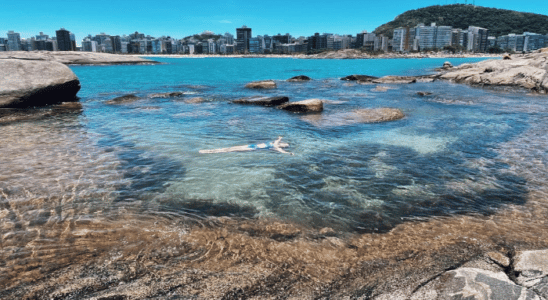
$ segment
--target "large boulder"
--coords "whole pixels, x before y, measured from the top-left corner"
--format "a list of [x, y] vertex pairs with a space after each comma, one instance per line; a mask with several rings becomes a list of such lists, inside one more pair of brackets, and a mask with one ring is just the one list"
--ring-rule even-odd
[[444, 61], [444, 65], [443, 63], [442, 69], [450, 69], [454, 66], [448, 61], [446, 61], [445, 63]]
[[260, 96], [257, 96], [253, 97], [249, 97], [243, 98], [233, 101], [233, 103], [240, 104], [262, 105], [263, 106], [277, 106], [288, 102], [290, 98], [283, 96], [268, 97]]
[[514, 257], [513, 264], [514, 274], [516, 274], [516, 281], [522, 285], [531, 288], [544, 297], [548, 299], [548, 250], [539, 250], [535, 251], [518, 251]]
[[177, 91], [179, 92], [175, 92], [157, 93], [151, 94], [147, 97], [152, 98], [168, 98], [179, 97], [183, 95], [183, 92]]
[[373, 80], [378, 79], [378, 77], [371, 76], [365, 75], [351, 75], [341, 78], [341, 80], [350, 81], [357, 81], [366, 82], [370, 82]]
[[319, 112], [323, 111], [323, 101], [319, 99], [307, 99], [309, 100], [305, 100], [296, 102], [292, 102], [286, 103], [278, 107], [281, 109], [287, 110], [288, 111], [301, 113], [308, 112]]
[[133, 94], [128, 94], [126, 95], [114, 98], [105, 102], [107, 104], [111, 105], [126, 104], [131, 103], [137, 100], [141, 99], [141, 98]]
[[29, 61], [14, 59], [0, 59], [0, 102], [0, 108], [18, 108], [40, 106], [65, 102], [77, 101], [76, 95], [80, 88], [80, 83], [76, 75], [66, 66], [58, 62], [36, 61]]
[[416, 77], [408, 76], [385, 76], [380, 78], [372, 80], [372, 83], [396, 84], [408, 84], [417, 82], [417, 78]]
[[277, 87], [276, 83], [272, 80], [264, 80], [262, 81], [257, 81], [246, 84], [245, 88], [256, 89], [273, 89]]
[[310, 77], [303, 75], [299, 75], [294, 77], [293, 77], [287, 80], [289, 82], [301, 82], [310, 81], [311, 79]]
[[91, 52], [69, 51], [9, 51], [7, 52], [0, 52], [0, 59], [14, 59], [38, 61], [53, 61], [73, 65], [101, 65], [124, 64], [159, 64], [159, 62], [141, 58], [140, 56]]

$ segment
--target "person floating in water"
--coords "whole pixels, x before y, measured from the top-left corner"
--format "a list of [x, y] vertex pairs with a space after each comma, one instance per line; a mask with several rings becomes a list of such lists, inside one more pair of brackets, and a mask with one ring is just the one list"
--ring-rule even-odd
[[261, 149], [271, 149], [277, 151], [281, 153], [293, 155], [293, 153], [286, 152], [282, 148], [289, 147], [289, 144], [281, 142], [282, 137], [280, 135], [276, 141], [272, 142], [256, 144], [245, 145], [232, 147], [228, 148], [224, 148], [209, 150], [200, 150], [199, 153], [215, 153], [236, 152], [251, 151]]

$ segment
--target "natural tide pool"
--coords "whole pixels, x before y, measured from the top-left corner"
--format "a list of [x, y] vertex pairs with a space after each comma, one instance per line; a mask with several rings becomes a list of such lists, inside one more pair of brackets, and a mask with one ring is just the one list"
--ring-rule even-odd
[[[28, 266], [41, 263], [34, 257], [67, 257], [67, 261], [50, 267], [54, 270], [72, 265], [75, 257], [88, 259], [96, 251], [107, 253], [110, 260], [136, 258], [138, 253], [154, 253], [151, 244], [157, 244], [162, 253], [184, 260], [194, 255], [207, 261], [208, 253], [188, 245], [193, 243], [211, 246], [212, 237], [206, 234], [191, 238], [197, 227], [247, 232], [249, 236], [260, 236], [258, 227], [263, 228], [273, 240], [283, 243], [296, 237], [304, 230], [322, 230], [342, 239], [362, 238], [368, 234], [393, 234], [395, 230], [436, 221], [442, 229], [461, 217], [476, 225], [517, 209], [520, 218], [512, 217], [521, 224], [539, 221], [545, 211], [547, 178], [548, 112], [546, 97], [529, 95], [524, 92], [477, 88], [445, 82], [387, 85], [392, 88], [385, 92], [374, 91], [375, 85], [360, 85], [338, 79], [350, 74], [385, 75], [424, 75], [448, 61], [456, 65], [481, 59], [400, 59], [356, 60], [242, 59], [223, 58], [177, 59], [158, 58], [162, 65], [108, 66], [72, 66], [83, 87], [79, 94], [84, 109], [78, 113], [55, 114], [45, 118], [0, 124], [0, 134], [5, 142], [0, 147], [0, 217], [3, 229], [0, 270], [0, 285], [16, 289], [17, 268], [43, 274], [48, 267], [35, 271]], [[313, 98], [325, 99], [323, 118], [286, 112], [275, 108], [232, 104], [231, 100], [254, 95], [284, 95], [295, 101]], [[404, 119], [386, 123], [360, 124], [339, 122], [338, 117], [358, 108], [398, 107], [406, 115]], [[271, 141], [282, 135], [294, 157], [269, 150], [240, 153], [200, 154], [198, 150], [220, 148]], [[278, 83], [278, 89], [262, 91], [244, 89], [246, 82], [272, 78]], [[109, 105], [104, 102], [130, 92], [143, 98], [130, 104]], [[182, 90], [184, 97], [150, 99], [147, 94]], [[496, 229], [481, 236], [484, 240], [507, 231], [507, 226], [492, 220]], [[294, 75], [308, 75], [314, 80], [304, 83], [284, 82]], [[380, 248], [361, 241], [370, 246], [373, 259], [387, 255]], [[413, 227], [412, 234], [430, 241], [429, 232]], [[203, 97], [205, 102], [192, 104], [184, 101], [193, 97]], [[457, 239], [468, 238], [470, 234], [462, 230], [451, 237]], [[184, 241], [186, 252], [171, 244], [173, 240]], [[513, 232], [529, 242], [533, 239], [528, 232]], [[416, 96], [417, 91], [432, 92], [428, 97]], [[301, 228], [297, 231], [285, 229], [284, 224]]]

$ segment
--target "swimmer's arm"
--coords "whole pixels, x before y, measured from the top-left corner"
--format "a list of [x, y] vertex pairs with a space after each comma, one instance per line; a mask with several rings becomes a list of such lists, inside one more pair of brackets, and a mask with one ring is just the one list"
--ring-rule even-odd
[[286, 151], [281, 148], [277, 147], [273, 149], [281, 153], [286, 154], [294, 155], [295, 154]]

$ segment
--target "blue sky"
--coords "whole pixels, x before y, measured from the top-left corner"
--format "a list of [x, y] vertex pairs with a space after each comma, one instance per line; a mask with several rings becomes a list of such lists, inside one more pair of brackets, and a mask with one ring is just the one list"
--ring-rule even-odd
[[[433, 5], [457, 3], [455, 0], [421, 0], [417, 1], [399, 0], [354, 1], [346, 0], [327, 1], [323, 0], [310, 1], [288, 0], [267, 1], [255, 0], [186, 0], [150, 1], [136, 0], [130, 1], [84, 0], [80, 1], [58, 0], [39, 1], [33, 0], [5, 0], [0, 6], [0, 35], [5, 37], [8, 30], [14, 30], [21, 33], [22, 38], [33, 36], [42, 31], [46, 34], [55, 35], [55, 30], [63, 27], [75, 33], [78, 43], [88, 34], [94, 35], [103, 32], [113, 35], [128, 34], [137, 31], [154, 36], [168, 35], [177, 38], [208, 30], [218, 33], [230, 32], [235, 35], [235, 28], [244, 24], [253, 29], [253, 35], [264, 34], [290, 33], [294, 36], [309, 36], [316, 32], [324, 33], [355, 34], [364, 30], [373, 31], [377, 26], [392, 20], [398, 15], [408, 10]], [[544, 14], [548, 16], [548, 5], [546, 0], [513, 1], [507, 0], [476, 0], [476, 5]]]

